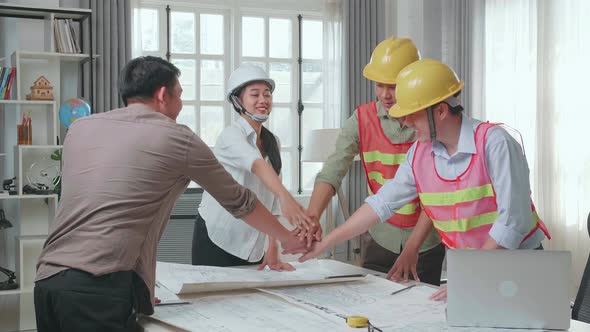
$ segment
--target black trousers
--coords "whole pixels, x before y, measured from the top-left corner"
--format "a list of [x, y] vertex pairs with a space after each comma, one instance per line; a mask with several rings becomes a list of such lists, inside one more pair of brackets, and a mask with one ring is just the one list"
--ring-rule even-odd
[[247, 260], [242, 259], [231, 254], [219, 247], [209, 238], [205, 221], [200, 215], [197, 215], [194, 229], [192, 247], [192, 265], [200, 265], [226, 267], [245, 265], [253, 265], [260, 264], [262, 260], [258, 262], [250, 262]]
[[[399, 256], [400, 255], [384, 248], [372, 239], [369, 233], [363, 234], [362, 267], [385, 273], [389, 271]], [[440, 244], [435, 247], [419, 254], [419, 257], [416, 269], [421, 282], [423, 282], [434, 285], [440, 285], [442, 266], [446, 251], [444, 245]]]
[[103, 331], [124, 332], [137, 331], [138, 327], [134, 310], [133, 275], [132, 271], [117, 272], [97, 277], [83, 271], [72, 269], [68, 269], [46, 279], [36, 282], [34, 290], [34, 299], [37, 327], [37, 331], [41, 332], [76, 331], [94, 332]]

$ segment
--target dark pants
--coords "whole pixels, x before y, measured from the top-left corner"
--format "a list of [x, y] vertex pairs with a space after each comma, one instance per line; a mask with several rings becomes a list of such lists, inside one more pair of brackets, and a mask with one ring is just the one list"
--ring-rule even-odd
[[[363, 235], [362, 263], [362, 267], [385, 273], [389, 271], [399, 256], [400, 255], [384, 248], [374, 241], [370, 234], [367, 233]], [[440, 244], [429, 250], [420, 253], [416, 269], [421, 282], [423, 282], [434, 285], [440, 285], [442, 266], [446, 251], [444, 245]]]
[[192, 247], [192, 265], [198, 265], [215, 266], [224, 267], [246, 265], [254, 265], [259, 264], [263, 261], [255, 262], [250, 262], [235, 256], [227, 252], [218, 246], [209, 238], [206, 226], [205, 221], [200, 215], [198, 215], [195, 222]]
[[113, 273], [97, 277], [83, 271], [72, 269], [68, 269], [46, 279], [36, 282], [34, 290], [34, 299], [37, 327], [38, 332], [77, 331], [115, 331], [128, 332], [137, 330], [136, 316], [134, 312], [133, 272], [129, 271]]

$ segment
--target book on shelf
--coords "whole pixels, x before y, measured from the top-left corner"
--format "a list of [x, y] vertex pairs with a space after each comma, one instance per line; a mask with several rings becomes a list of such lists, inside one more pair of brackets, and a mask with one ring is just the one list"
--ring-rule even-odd
[[16, 71], [16, 67], [0, 67], [0, 99], [8, 100], [10, 97], [11, 88], [15, 77]]
[[75, 30], [73, 26], [73, 21], [70, 19], [54, 19], [54, 30], [55, 42], [56, 50], [61, 53], [81, 53], [81, 49], [78, 40]]

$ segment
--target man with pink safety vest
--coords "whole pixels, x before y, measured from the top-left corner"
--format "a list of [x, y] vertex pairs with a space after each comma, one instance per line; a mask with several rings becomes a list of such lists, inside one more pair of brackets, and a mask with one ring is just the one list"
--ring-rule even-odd
[[[404, 119], [404, 123], [416, 131], [417, 141], [409, 150], [405, 162], [401, 164], [394, 179], [389, 181], [374, 195], [367, 198], [366, 203], [353, 214], [345, 224], [339, 227], [314, 246], [313, 250], [302, 257], [302, 261], [318, 255], [335, 244], [358, 235], [373, 225], [388, 219], [398, 210], [417, 198], [432, 221], [425, 219], [419, 221], [408, 241], [414, 245], [407, 245], [402, 255], [416, 256], [416, 252], [410, 253], [408, 248], [415, 248], [433, 228], [440, 234], [443, 244], [449, 248], [506, 249], [542, 249], [541, 241], [546, 237], [550, 239], [549, 233], [537, 214], [530, 195], [529, 170], [522, 146], [501, 125], [475, 120], [464, 114], [458, 97], [464, 85], [450, 67], [436, 60], [424, 59], [410, 64], [401, 71], [397, 77], [396, 104], [389, 111], [390, 116]], [[446, 300], [446, 288], [444, 286], [431, 297], [435, 300]]]
[[[317, 220], [341, 184], [342, 179], [348, 171], [355, 155], [360, 154], [367, 177], [369, 195], [376, 193], [387, 180], [392, 179], [416, 138], [412, 129], [402, 125], [401, 121], [388, 115], [388, 111], [395, 103], [396, 78], [401, 69], [420, 58], [418, 50], [410, 39], [390, 37], [382, 41], [375, 47], [369, 63], [364, 67], [363, 74], [365, 78], [375, 82], [375, 88], [378, 101], [374, 101], [358, 106], [351, 117], [346, 121], [337, 140], [335, 151], [329, 158], [316, 178], [308, 210], [311, 217]], [[396, 277], [407, 280], [411, 276], [423, 282], [439, 285], [445, 251], [435, 230], [425, 236], [425, 240], [412, 250], [416, 257], [399, 257], [420, 216], [427, 219], [426, 215], [422, 214], [417, 197], [407, 202], [383, 223], [374, 226], [362, 237], [361, 252], [361, 266], [383, 272], [391, 271]]]

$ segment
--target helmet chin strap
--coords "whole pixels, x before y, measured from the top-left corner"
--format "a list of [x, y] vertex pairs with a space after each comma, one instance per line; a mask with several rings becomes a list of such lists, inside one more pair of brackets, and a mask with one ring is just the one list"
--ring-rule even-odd
[[433, 106], [429, 106], [431, 107], [428, 107], [427, 112], [429, 122], [430, 138], [431, 142], [435, 142], [434, 141], [436, 138], [436, 131], [434, 119], [434, 115]]
[[232, 102], [237, 109], [254, 121], [261, 123], [265, 123], [268, 119], [268, 115], [264, 114], [253, 114], [247, 111], [236, 96], [234, 95], [230, 96], [231, 100], [232, 98]]
[[262, 123], [266, 122], [268, 119], [268, 115], [264, 114], [265, 115], [259, 114], [252, 114], [249, 112], [245, 110], [244, 109], [244, 114], [253, 120], [257, 122]]

